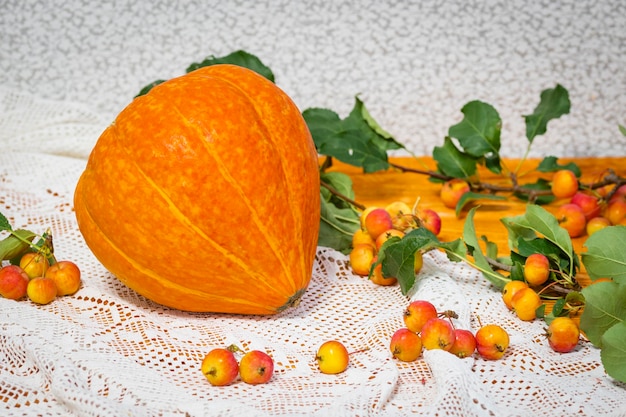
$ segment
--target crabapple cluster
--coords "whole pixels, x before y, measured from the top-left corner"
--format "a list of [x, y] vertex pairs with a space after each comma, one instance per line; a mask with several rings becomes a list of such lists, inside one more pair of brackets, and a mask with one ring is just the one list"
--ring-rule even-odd
[[[526, 321], [531, 321], [535, 319], [537, 309], [543, 304], [539, 295], [532, 286], [529, 286], [529, 282], [518, 280], [510, 280], [504, 287], [502, 291], [502, 299], [508, 309], [514, 312], [519, 319]], [[546, 336], [551, 348], [557, 352], [566, 353], [574, 349], [578, 344], [580, 332], [578, 324], [574, 320], [569, 317], [557, 317], [551, 321], [546, 331]]]
[[59, 296], [73, 295], [81, 286], [80, 270], [76, 264], [68, 260], [57, 261], [51, 264], [46, 256], [39, 252], [26, 252], [20, 259], [19, 265], [9, 264], [0, 268], [0, 295], [5, 298], [17, 300], [27, 297], [33, 302], [39, 304], [48, 304]]
[[242, 352], [236, 346], [232, 345], [227, 348], [217, 348], [213, 349], [206, 354], [201, 364], [201, 371], [211, 385], [218, 386], [223, 386], [232, 384], [239, 375], [243, 382], [254, 385], [267, 383], [272, 378], [274, 370], [274, 363], [272, 358], [265, 352], [258, 350], [254, 350], [244, 353], [238, 363], [234, 352]]
[[402, 361], [409, 362], [417, 360], [421, 355], [423, 350], [441, 349], [461, 358], [472, 357], [476, 351], [483, 359], [492, 360], [502, 358], [509, 345], [509, 337], [507, 332], [500, 326], [493, 324], [482, 326], [475, 334], [466, 329], [456, 329], [451, 319], [456, 316], [452, 311], [438, 312], [434, 305], [426, 300], [413, 300], [406, 308], [403, 315], [404, 327], [399, 329], [392, 335], [389, 347], [393, 357]]
[[[502, 288], [502, 299], [507, 308], [513, 312], [520, 319], [524, 321], [533, 321], [536, 317], [536, 311], [543, 303], [539, 294], [527, 281], [517, 280], [511, 280]], [[542, 257], [546, 256], [538, 253]], [[534, 273], [532, 270], [529, 274]]]
[[597, 190], [581, 190], [578, 179], [572, 171], [564, 169], [556, 172], [553, 176], [551, 186], [552, 193], [559, 199], [566, 199], [563, 203], [558, 206], [555, 215], [561, 227], [567, 230], [568, 234], [573, 238], [591, 234], [607, 226], [614, 225], [626, 225], [626, 185], [621, 186], [607, 199], [608, 190], [604, 188]]
[[[352, 270], [356, 275], [368, 276], [373, 283], [384, 286], [393, 285], [397, 282], [396, 278], [382, 276], [382, 265], [377, 265], [373, 270], [371, 266], [377, 261], [377, 254], [384, 242], [393, 237], [401, 238], [409, 231], [422, 226], [437, 236], [441, 229], [441, 218], [433, 209], [412, 210], [405, 202], [395, 201], [385, 207], [369, 207], [362, 212], [360, 218], [360, 227], [352, 236], [352, 247], [349, 257]], [[423, 261], [421, 252], [415, 252], [415, 272], [419, 272]]]

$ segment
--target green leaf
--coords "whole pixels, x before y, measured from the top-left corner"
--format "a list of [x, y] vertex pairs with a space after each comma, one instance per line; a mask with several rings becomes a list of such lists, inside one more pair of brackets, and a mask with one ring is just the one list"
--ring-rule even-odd
[[625, 136], [626, 136], [626, 127], [622, 126], [624, 125], [618, 124], [619, 131]]
[[167, 80], [159, 79], [143, 87], [140, 91], [135, 97], [136, 98], [143, 95], [147, 94], [150, 90], [156, 86], [165, 82]]
[[30, 243], [37, 235], [30, 231], [22, 229], [19, 229], [12, 231], [10, 235], [0, 241], [0, 261], [5, 260], [10, 260], [19, 256], [28, 251], [30, 247]]
[[626, 284], [626, 252], [624, 249], [626, 246], [626, 226], [617, 225], [603, 228], [590, 236], [583, 244], [588, 250], [580, 256], [589, 276], [592, 280], [603, 277], [613, 278], [616, 282]]
[[456, 216], [459, 217], [464, 207], [471, 202], [475, 202], [481, 200], [506, 200], [506, 197], [492, 194], [487, 194], [472, 192], [471, 191], [463, 194], [459, 200], [456, 206], [455, 211]]
[[512, 266], [510, 276], [511, 280], [517, 280], [524, 281], [523, 268], [523, 264], [519, 262], [514, 262]]
[[577, 177], [581, 177], [581, 171], [577, 164], [571, 162], [564, 164], [559, 164], [557, 157], [553, 156], [547, 156], [540, 162], [537, 168], [538, 171], [548, 173], [566, 169], [572, 171]]
[[11, 231], [12, 229], [12, 227], [10, 223], [6, 217], [1, 213], [0, 214], [0, 232], [3, 231]]
[[531, 239], [520, 238], [518, 241], [517, 248], [520, 255], [524, 257], [527, 257], [534, 253], [541, 253], [545, 255], [549, 258], [559, 257], [565, 255], [559, 246], [546, 239], [538, 237]]
[[626, 285], [608, 281], [606, 282], [599, 282], [586, 287], [581, 291], [585, 299], [585, 306], [582, 314], [580, 318], [580, 327], [594, 346], [603, 347], [602, 335], [610, 328], [619, 323], [623, 323], [626, 318], [626, 289]]
[[541, 98], [540, 102], [532, 114], [524, 116], [526, 124], [526, 137], [531, 144], [536, 136], [544, 134], [547, 129], [547, 125], [550, 120], [556, 119], [570, 112], [570, 102], [567, 90], [559, 84], [553, 89], [547, 89], [542, 92], [540, 96]]
[[530, 240], [535, 239], [537, 236], [533, 230], [521, 225], [526, 223], [524, 215], [519, 215], [517, 216], [513, 216], [501, 218], [501, 223], [504, 225], [508, 232], [508, 246], [513, 250], [519, 250], [518, 246], [521, 239]]
[[[352, 180], [349, 175], [341, 172], [324, 172], [320, 174], [320, 180], [332, 187], [338, 192], [349, 199], [353, 201], [355, 197], [354, 193]], [[333, 194], [328, 190], [325, 190], [323, 191], [329, 193], [324, 195], [328, 201], [340, 208], [350, 208], [353, 206], [345, 200]]]
[[351, 247], [353, 233], [360, 227], [358, 215], [352, 208], [339, 208], [330, 201], [329, 192], [325, 189], [321, 189], [321, 216], [318, 243], [319, 246], [329, 247], [344, 253], [348, 253]]
[[405, 294], [412, 288], [415, 282], [415, 271], [414, 266], [415, 258], [415, 254], [419, 249], [420, 243], [415, 240], [409, 240], [402, 242], [402, 238], [394, 237], [384, 243], [378, 255], [379, 260], [382, 264], [382, 273], [384, 277], [396, 277], [400, 286], [402, 294]]
[[367, 110], [363, 101], [356, 97], [355, 98], [355, 103], [351, 112], [345, 120], [346, 124], [359, 130], [367, 140], [385, 151], [404, 148], [404, 146], [398, 142], [385, 130], [375, 121]]
[[351, 127], [335, 113], [326, 109], [311, 108], [304, 111], [303, 116], [307, 124], [319, 154], [336, 158], [341, 161], [359, 167], [367, 167], [367, 173], [388, 168], [387, 153], [377, 146], [365, 140], [356, 127]]
[[566, 300], [563, 298], [559, 298], [561, 299], [556, 300], [554, 305], [553, 307], [552, 314], [555, 318], [563, 314], [564, 312], [564, 308], [566, 304]]
[[496, 243], [494, 242], [489, 241], [488, 237], [484, 235], [482, 235], [480, 240], [484, 242], [486, 248], [485, 252], [486, 256], [493, 259], [497, 259], [498, 255], [498, 248]]
[[501, 159], [499, 154], [494, 154], [486, 156], [485, 157], [485, 165], [487, 169], [494, 173], [498, 174], [502, 174], [502, 170]]
[[501, 290], [511, 279], [499, 273], [492, 268], [482, 251], [476, 234], [473, 220], [477, 207], [473, 207], [468, 213], [467, 219], [464, 224], [463, 239], [468, 247], [474, 258], [473, 266], [477, 268], [489, 282], [491, 282], [497, 289]]
[[457, 148], [449, 137], [445, 137], [443, 146], [434, 147], [433, 152], [433, 158], [437, 163], [438, 170], [443, 174], [451, 177], [467, 179], [476, 173], [477, 167], [477, 159], [467, 154], [462, 152]]
[[547, 323], [550, 321], [550, 317], [549, 317], [545, 315], [545, 310], [546, 306], [543, 302], [535, 311], [535, 317], [541, 319], [545, 319], [543, 320]]
[[613, 326], [604, 333], [602, 337], [602, 348], [600, 354], [602, 363], [607, 374], [618, 381], [626, 382], [626, 357], [626, 322], [623, 321]]
[[378, 134], [381, 138], [385, 140], [384, 144], [385, 144], [386, 149], [400, 149], [405, 147], [395, 140], [392, 135], [388, 132], [374, 119], [366, 108], [363, 102], [357, 97], [354, 111], [360, 111], [362, 119], [366, 122], [371, 129]]
[[576, 268], [579, 267], [579, 261], [577, 256], [574, 252], [571, 240], [567, 231], [559, 225], [555, 216], [539, 205], [527, 204], [525, 215], [510, 217], [503, 222], [509, 231], [509, 242], [511, 239], [511, 232], [518, 233], [521, 229], [525, 240], [530, 236], [534, 238], [537, 234], [541, 235], [546, 239], [558, 247], [567, 258], [571, 269], [566, 273], [573, 277], [576, 272]]
[[451, 244], [440, 242], [436, 236], [425, 228], [417, 228], [408, 233], [401, 239], [396, 237], [388, 240], [382, 245], [378, 255], [378, 259], [375, 265], [382, 262], [382, 268], [383, 276], [394, 277], [398, 280], [402, 293], [405, 294], [412, 288], [415, 282], [415, 273], [414, 268], [415, 254], [418, 250], [425, 251], [441, 247], [449, 246]]
[[459, 123], [449, 128], [448, 135], [457, 139], [465, 152], [474, 157], [493, 156], [498, 156], [501, 144], [500, 137], [502, 122], [500, 117], [495, 108], [488, 104], [480, 101], [471, 101], [464, 106], [461, 111], [464, 115], [464, 119]]
[[220, 64], [229, 64], [236, 65], [247, 68], [256, 72], [274, 83], [275, 79], [273, 72], [256, 56], [242, 50], [238, 50], [228, 55], [221, 57], [216, 57], [212, 55], [206, 58], [201, 63], [192, 63], [186, 70], [187, 73], [203, 67]]
[[[211, 56], [199, 63], [193, 63], [185, 70], [188, 73], [202, 67], [220, 64], [229, 64], [236, 65], [247, 68], [254, 71], [263, 76], [272, 82], [275, 82], [274, 75], [270, 68], [263, 64], [259, 58], [249, 53], [242, 50], [238, 50], [226, 56], [220, 57]], [[143, 87], [135, 98], [146, 94], [154, 87], [166, 81], [167, 80], [159, 79]]]
[[335, 113], [326, 109], [312, 108], [304, 111], [303, 116], [310, 131], [317, 149], [320, 154], [334, 157], [343, 162], [363, 168], [365, 172], [373, 172], [389, 168], [387, 151], [404, 147], [396, 141], [373, 120], [367, 111], [362, 101], [356, 98], [354, 107], [349, 116], [343, 120]]

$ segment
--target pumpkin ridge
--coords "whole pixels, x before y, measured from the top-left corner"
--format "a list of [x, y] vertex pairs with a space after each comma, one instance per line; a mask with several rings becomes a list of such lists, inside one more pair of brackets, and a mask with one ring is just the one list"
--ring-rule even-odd
[[[222, 76], [219, 80], [230, 85], [234, 89], [240, 91], [241, 95], [245, 97], [250, 105], [254, 108], [256, 116], [265, 139], [271, 144], [273, 149], [277, 149], [276, 143], [267, 126], [257, 103], [248, 93], [248, 92], [240, 87], [240, 84]], [[303, 272], [302, 279], [306, 281], [311, 272], [307, 267], [306, 256], [304, 248], [304, 243], [302, 239], [297, 239], [298, 245], [298, 257], [301, 269]], [[285, 271], [291, 271], [286, 265], [279, 249], [271, 240], [267, 240], [272, 250], [280, 261]], [[291, 181], [285, 181], [287, 192], [287, 198], [290, 207], [300, 207], [292, 201], [294, 195]], [[289, 282], [293, 284], [292, 287], [293, 291], [299, 291], [303, 286], [306, 287], [305, 282], [296, 282], [291, 275]], [[287, 170], [282, 157], [278, 158], [283, 176], [285, 179], [289, 178], [287, 174]], [[293, 210], [288, 213], [292, 218], [294, 225], [301, 223], [302, 219], [296, 217]], [[196, 73], [197, 78], [214, 78], [207, 74], [201, 74]], [[261, 230], [265, 236], [269, 236], [266, 232], [268, 228], [262, 227]], [[250, 211], [256, 212], [253, 206]], [[257, 217], [254, 222], [257, 223]], [[248, 201], [245, 202], [248, 206]]]
[[[232, 176], [224, 163], [222, 158], [214, 152], [204, 139], [202, 143], [208, 154], [216, 161], [219, 171], [222, 176], [236, 191], [239, 196], [248, 208], [251, 214], [251, 218], [258, 229], [262, 234], [265, 240], [279, 262], [289, 280], [287, 280], [291, 285], [291, 292], [288, 296], [290, 297], [300, 289], [296, 287], [296, 283], [290, 269], [286, 263], [284, 257], [280, 256], [279, 245], [273, 239], [269, 239], [270, 234], [268, 229], [259, 217], [255, 206], [243, 191], [238, 183]], [[174, 106], [173, 106], [184, 122], [191, 128], [197, 131], [200, 137], [204, 137], [202, 130], [196, 125], [190, 121]], [[267, 137], [271, 137], [262, 121], [261, 117], [253, 106], [260, 123], [263, 127], [264, 139], [267, 140]], [[277, 289], [268, 283], [269, 288]], [[303, 259], [301, 249], [299, 258]], [[284, 168], [281, 163], [281, 168], [285, 175]], [[295, 217], [294, 224], [297, 224]], [[271, 140], [270, 143], [275, 144]]]
[[[102, 239], [108, 243], [110, 248], [114, 250], [120, 256], [124, 259], [137, 271], [151, 278], [165, 289], [175, 289], [179, 290], [184, 289], [186, 294], [192, 294], [197, 296], [202, 299], [207, 299], [207, 302], [214, 302], [218, 299], [223, 300], [227, 300], [231, 303], [235, 303], [247, 308], [253, 306], [271, 312], [278, 312], [279, 310], [268, 309], [266, 305], [252, 302], [250, 299], [243, 299], [210, 295], [208, 298], [205, 292], [198, 291], [192, 288], [176, 284], [169, 280], [164, 280], [152, 270], [142, 266], [129, 257], [112, 241], [105, 235], [97, 225], [96, 221], [89, 211], [89, 207], [84, 203], [83, 192], [78, 194], [82, 201], [83, 212], [88, 216], [92, 224], [96, 226], [94, 229]], [[287, 301], [294, 297], [292, 295]], [[283, 308], [284, 306], [278, 307]]]
[[[174, 203], [164, 190], [160, 187], [149, 177], [144, 172], [134, 159], [131, 158], [133, 164], [146, 181], [166, 202], [174, 218], [178, 219], [181, 224], [200, 235], [204, 239], [213, 247], [234, 263], [239, 266], [251, 276], [255, 278], [273, 291], [277, 290], [276, 286], [272, 285], [271, 278], [258, 273], [243, 262], [237, 255], [218, 244], [199, 228], [192, 224], [187, 217]], [[283, 296], [290, 297], [294, 293], [288, 294], [280, 292]]]

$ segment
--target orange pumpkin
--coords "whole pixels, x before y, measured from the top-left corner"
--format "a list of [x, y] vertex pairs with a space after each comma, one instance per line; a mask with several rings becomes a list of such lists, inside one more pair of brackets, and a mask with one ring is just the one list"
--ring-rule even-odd
[[251, 70], [231, 65], [215, 65], [202, 68], [154, 87], [148, 94], [137, 98], [124, 109], [98, 139], [75, 190], [74, 203], [78, 225], [88, 246], [103, 265], [129, 287], [155, 302], [180, 310], [248, 314], [274, 314], [298, 303], [310, 281], [317, 244], [320, 216], [320, 194], [317, 152], [301, 113], [289, 97], [274, 84]]

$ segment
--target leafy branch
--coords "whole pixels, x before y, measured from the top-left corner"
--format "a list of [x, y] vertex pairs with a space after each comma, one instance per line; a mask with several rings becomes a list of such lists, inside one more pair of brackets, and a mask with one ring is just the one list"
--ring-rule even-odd
[[56, 263], [51, 233], [48, 229], [44, 234], [40, 236], [30, 230], [20, 229], [14, 229], [7, 218], [0, 212], [0, 232], [8, 232], [8, 236], [0, 240], [0, 262], [7, 260], [13, 264], [19, 264], [19, 260], [26, 252], [35, 251], [45, 256], [51, 264]]

